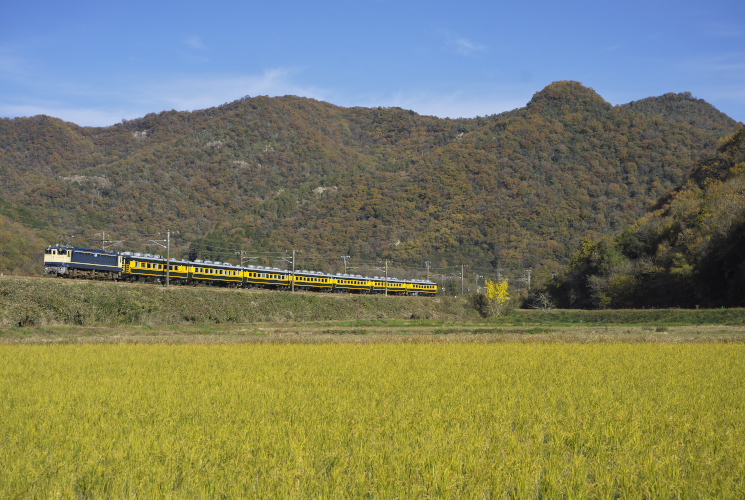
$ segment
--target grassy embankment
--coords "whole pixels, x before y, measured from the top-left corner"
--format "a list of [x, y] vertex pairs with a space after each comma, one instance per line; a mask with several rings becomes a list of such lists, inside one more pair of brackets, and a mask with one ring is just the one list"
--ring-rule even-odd
[[0, 341], [95, 339], [125, 339], [139, 342], [152, 340], [229, 341], [269, 340], [296, 341], [352, 340], [356, 341], [403, 340], [426, 336], [427, 340], [470, 341], [528, 339], [535, 341], [586, 341], [625, 340], [658, 341], [717, 340], [735, 341], [745, 339], [745, 309], [690, 310], [612, 310], [602, 311], [552, 310], [548, 311], [518, 310], [504, 317], [485, 319], [480, 317], [463, 297], [393, 297], [223, 289], [211, 287], [166, 287], [149, 284], [132, 284], [51, 279], [6, 277], [0, 279]]
[[42, 278], [1, 278], [0, 283], [0, 326], [29, 326], [62, 325], [95, 326], [279, 322], [300, 322], [357, 319], [456, 319], [476, 316], [475, 311], [464, 310], [461, 300], [440, 298], [367, 296], [344, 294], [293, 293], [264, 290], [243, 290], [208, 287], [165, 286], [150, 284], [136, 284]]

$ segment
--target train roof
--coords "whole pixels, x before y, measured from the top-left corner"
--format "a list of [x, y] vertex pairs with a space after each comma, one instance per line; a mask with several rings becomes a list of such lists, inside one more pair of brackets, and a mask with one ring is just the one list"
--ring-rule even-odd
[[78, 252], [83, 252], [100, 254], [109, 255], [119, 255], [118, 253], [101, 249], [95, 249], [83, 247], [79, 247], [68, 245], [56, 244], [58, 245], [51, 245], [45, 248], [48, 249], [57, 249], [70, 250]]

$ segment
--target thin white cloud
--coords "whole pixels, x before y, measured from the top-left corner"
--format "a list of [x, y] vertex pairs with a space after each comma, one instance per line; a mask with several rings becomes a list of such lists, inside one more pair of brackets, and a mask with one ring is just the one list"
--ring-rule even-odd
[[467, 38], [442, 30], [444, 31], [439, 31], [439, 35], [443, 38], [446, 46], [452, 51], [460, 55], [469, 56], [479, 52], [483, 52], [487, 50], [487, 46], [479, 43]]
[[614, 44], [616, 45], [611, 45], [599, 48], [598, 51], [601, 52], [615, 52], [623, 49], [625, 45], [621, 44]]
[[716, 56], [688, 60], [680, 64], [679, 66], [689, 71], [697, 74], [706, 73], [727, 73], [731, 76], [741, 79], [745, 78], [745, 52], [732, 52], [734, 53], [723, 54]]
[[192, 36], [184, 40], [184, 44], [193, 49], [202, 50], [206, 50], [207, 48], [203, 41], [201, 37], [197, 36]]
[[486, 50], [486, 45], [479, 44], [465, 38], [458, 38], [453, 40], [448, 43], [454, 48], [456, 52], [462, 55], [470, 55], [476, 52], [481, 52]]
[[20, 57], [16, 55], [14, 51], [6, 47], [0, 46], [0, 79], [15, 79], [22, 77], [26, 74], [26, 65], [24, 60]]
[[[495, 114], [525, 106], [536, 90], [529, 84], [499, 89], [491, 88], [486, 91], [464, 90], [450, 92], [402, 91], [391, 94], [352, 95], [333, 89], [326, 89], [297, 83], [302, 70], [297, 68], [273, 68], [256, 75], [209, 75], [201, 77], [185, 76], [180, 78], [172, 77], [165, 80], [153, 78], [146, 80], [140, 77], [135, 85], [129, 81], [121, 82], [119, 86], [107, 85], [105, 89], [80, 87], [73, 91], [74, 85], [60, 82], [57, 90], [63, 89], [68, 99], [22, 105], [0, 102], [0, 116], [28, 116], [44, 114], [85, 126], [110, 126], [124, 119], [134, 119], [150, 113], [173, 109], [180, 111], [190, 111], [217, 106], [247, 96], [267, 95], [271, 96], [296, 95], [326, 101], [341, 106], [393, 106], [411, 110], [422, 115], [455, 118], [465, 118]], [[75, 105], [82, 93], [93, 100], [84, 100], [79, 107]], [[60, 92], [56, 91], [52, 93], [59, 96]]]
[[151, 77], [147, 79], [140, 76], [136, 82], [122, 79], [97, 87], [77, 82], [63, 81], [47, 82], [45, 94], [57, 96], [54, 101], [35, 100], [21, 105], [8, 101], [0, 95], [0, 116], [31, 116], [41, 114], [55, 117], [84, 126], [108, 126], [125, 119], [134, 119], [150, 113], [173, 109], [180, 111], [189, 111], [217, 106], [246, 96], [267, 95], [271, 96], [296, 95], [323, 100], [327, 99], [328, 93], [318, 88], [295, 83], [295, 79], [300, 69], [274, 68], [257, 75], [209, 75], [201, 77], [192, 76], [161, 78]]
[[118, 122], [127, 117], [126, 112], [113, 110], [67, 107], [60, 105], [5, 105], [0, 102], [0, 116], [29, 117], [39, 115], [45, 115], [57, 118], [83, 126], [108, 126]]
[[357, 105], [370, 107], [381, 106], [399, 107], [408, 110], [412, 110], [421, 115], [436, 116], [442, 118], [470, 118], [501, 113], [525, 106], [533, 94], [535, 90], [519, 87], [504, 89], [497, 96], [493, 93], [480, 94], [469, 91], [457, 91], [448, 93], [426, 92], [399, 92], [394, 95], [367, 97], [354, 104], [335, 102], [344, 105]]
[[300, 70], [284, 68], [273, 68], [259, 75], [235, 75], [229, 76], [219, 75], [177, 78], [154, 84], [142, 89], [137, 99], [144, 104], [154, 105], [160, 103], [168, 109], [187, 110], [203, 109], [232, 101], [247, 95], [266, 95], [275, 96], [292, 94], [319, 99], [323, 99], [326, 92], [311, 86], [305, 86], [295, 83], [293, 78]]
[[707, 34], [713, 37], [722, 38], [734, 38], [745, 37], [745, 29], [741, 23], [732, 23], [720, 22], [718, 23], [710, 23], [706, 28]]

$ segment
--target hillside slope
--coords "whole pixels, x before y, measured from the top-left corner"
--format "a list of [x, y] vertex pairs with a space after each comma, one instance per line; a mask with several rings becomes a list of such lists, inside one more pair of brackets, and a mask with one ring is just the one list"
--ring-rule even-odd
[[618, 236], [586, 241], [580, 253], [576, 255], [567, 273], [549, 286], [550, 292], [564, 307], [745, 307], [745, 126], [741, 125], [737, 132], [721, 142], [715, 154], [700, 160], [686, 183], [669, 196], [661, 200], [656, 208]]
[[95, 246], [103, 231], [137, 251], [148, 235], [177, 230], [176, 249], [186, 255], [190, 244], [203, 251], [207, 241], [220, 241], [224, 248], [257, 252], [303, 249], [305, 258], [324, 269], [345, 253], [358, 261], [388, 259], [420, 268], [426, 259], [438, 268], [461, 263], [474, 267], [534, 267], [549, 274], [569, 261], [582, 236], [613, 233], [642, 215], [649, 204], [682, 182], [703, 150], [713, 150], [717, 140], [735, 129], [735, 122], [706, 103], [679, 93], [615, 108], [578, 82], [557, 82], [538, 92], [526, 107], [496, 116], [455, 120], [428, 117], [397, 108], [344, 108], [296, 96], [246, 98], [208, 110], [152, 114], [105, 128], [83, 128], [44, 116], [0, 121], [0, 173], [5, 201], [28, 210], [56, 231], [57, 240]]

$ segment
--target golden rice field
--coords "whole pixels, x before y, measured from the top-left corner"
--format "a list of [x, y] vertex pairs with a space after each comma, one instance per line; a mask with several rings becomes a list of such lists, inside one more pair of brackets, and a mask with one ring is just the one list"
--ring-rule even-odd
[[745, 344], [537, 344], [349, 344], [117, 345], [0, 345], [0, 498], [636, 498], [742, 498], [745, 483]]

